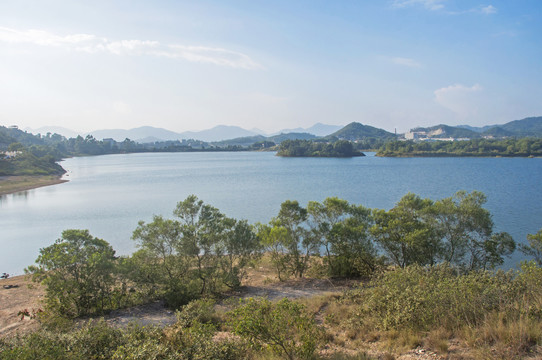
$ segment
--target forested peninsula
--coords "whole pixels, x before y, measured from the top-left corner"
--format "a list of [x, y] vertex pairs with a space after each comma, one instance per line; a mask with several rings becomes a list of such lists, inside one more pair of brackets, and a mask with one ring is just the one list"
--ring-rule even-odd
[[378, 149], [376, 156], [387, 157], [538, 157], [542, 156], [542, 138], [508, 138], [499, 140], [493, 139], [481, 139], [446, 141], [424, 141], [416, 142], [411, 140], [407, 141], [389, 141]]

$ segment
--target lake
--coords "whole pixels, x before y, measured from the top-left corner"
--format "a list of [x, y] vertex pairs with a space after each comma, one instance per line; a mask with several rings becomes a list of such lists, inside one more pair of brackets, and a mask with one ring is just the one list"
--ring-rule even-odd
[[[105, 239], [112, 244], [119, 254], [130, 254], [135, 248], [131, 235], [139, 220], [150, 221], [154, 214], [171, 217], [177, 202], [192, 194], [219, 209], [228, 216], [253, 222], [267, 222], [278, 213], [281, 203], [288, 199], [297, 200], [304, 206], [311, 200], [321, 201], [327, 197], [336, 196], [367, 207], [389, 209], [406, 193], [411, 192], [433, 199], [449, 197], [459, 190], [480, 190], [489, 198], [486, 207], [492, 212], [496, 230], [509, 232], [517, 241], [525, 242], [527, 233], [536, 233], [542, 226], [542, 158], [379, 158], [372, 155], [348, 159], [320, 158], [280, 158], [269, 152], [222, 152], [217, 153], [152, 153], [69, 158], [61, 163], [68, 172], [65, 178], [70, 182], [0, 197], [0, 273], [21, 274], [24, 268], [34, 262], [41, 248], [52, 244], [65, 228], [89, 229], [92, 235]], [[519, 252], [506, 262], [506, 267], [512, 267], [523, 258]]]

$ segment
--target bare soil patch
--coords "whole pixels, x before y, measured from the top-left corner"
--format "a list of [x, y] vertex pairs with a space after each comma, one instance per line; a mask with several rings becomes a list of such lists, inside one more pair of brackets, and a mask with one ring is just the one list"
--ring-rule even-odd
[[36, 188], [63, 183], [69, 181], [61, 178], [61, 176], [53, 175], [33, 176], [27, 175], [29, 176], [0, 176], [0, 195], [15, 193], [33, 189]]
[[24, 333], [35, 330], [39, 327], [38, 320], [26, 318], [23, 321], [18, 315], [19, 311], [28, 310], [31, 314], [33, 310], [37, 311], [41, 306], [40, 302], [43, 298], [44, 294], [43, 288], [38, 285], [33, 283], [27, 276], [16, 276], [16, 277], [0, 280], [0, 337], [11, 335], [18, 333]]

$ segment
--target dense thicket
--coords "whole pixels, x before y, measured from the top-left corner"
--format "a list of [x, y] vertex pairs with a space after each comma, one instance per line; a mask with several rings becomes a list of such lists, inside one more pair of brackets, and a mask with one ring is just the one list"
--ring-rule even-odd
[[421, 142], [407, 141], [397, 141], [389, 142], [379, 148], [376, 156], [398, 157], [421, 156], [463, 156], [486, 157], [502, 156], [503, 157], [519, 157], [542, 156], [542, 139], [538, 138], [510, 138], [502, 140], [482, 139], [477, 139], [461, 141], [436, 141], [432, 142], [426, 141]]

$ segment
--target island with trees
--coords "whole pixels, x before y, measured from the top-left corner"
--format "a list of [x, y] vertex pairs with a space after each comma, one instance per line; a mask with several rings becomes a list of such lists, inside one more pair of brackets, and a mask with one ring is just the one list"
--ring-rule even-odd
[[363, 153], [355, 149], [351, 141], [343, 140], [339, 140], [334, 142], [309, 140], [286, 140], [281, 142], [278, 148], [277, 156], [286, 157], [346, 157], [365, 156]]

